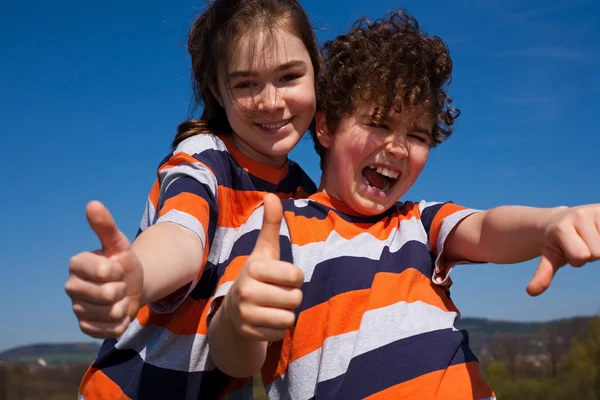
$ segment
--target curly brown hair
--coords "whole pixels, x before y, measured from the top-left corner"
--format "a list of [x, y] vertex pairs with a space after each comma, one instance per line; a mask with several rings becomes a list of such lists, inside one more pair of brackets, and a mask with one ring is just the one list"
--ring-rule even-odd
[[[429, 36], [420, 30], [418, 22], [405, 10], [389, 13], [389, 18], [383, 18], [372, 22], [364, 18], [356, 22], [348, 33], [324, 44], [322, 52], [324, 67], [317, 83], [317, 95], [318, 109], [324, 111], [329, 130], [334, 131], [340, 120], [354, 112], [359, 102], [375, 102], [375, 107], [372, 116], [374, 123], [380, 124], [390, 111], [401, 112], [404, 107], [412, 108], [425, 105], [437, 118], [432, 133], [431, 147], [435, 146], [451, 134], [454, 122], [461, 112], [457, 109], [450, 107], [451, 101], [444, 88], [451, 81], [452, 61], [446, 44], [437, 36]], [[321, 158], [321, 168], [323, 168], [326, 149], [322, 147], [317, 139], [315, 130], [311, 129], [315, 147]]]

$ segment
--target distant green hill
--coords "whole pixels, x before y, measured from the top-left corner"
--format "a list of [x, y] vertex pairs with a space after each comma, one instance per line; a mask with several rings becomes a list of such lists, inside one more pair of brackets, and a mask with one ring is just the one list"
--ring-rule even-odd
[[[479, 318], [471, 318], [463, 317], [456, 324], [457, 329], [466, 329], [469, 334], [471, 349], [479, 356], [490, 344], [496, 337], [506, 334], [516, 335], [528, 339], [534, 339], [535, 335], [545, 330], [568, 337], [572, 336], [583, 330], [591, 317], [579, 317], [548, 322], [522, 322], [496, 321]], [[14, 348], [0, 353], [0, 363], [13, 363], [17, 362], [34, 363], [41, 358], [50, 364], [62, 364], [91, 363], [95, 358], [99, 349], [99, 343], [86, 343], [36, 344]], [[564, 331], [563, 325], [569, 326], [569, 331]]]
[[61, 343], [57, 344], [43, 343], [17, 347], [0, 353], [0, 363], [13, 363], [17, 362], [34, 363], [41, 358], [50, 364], [60, 364], [89, 363], [94, 360], [98, 352], [100, 345], [97, 343]]
[[476, 355], [479, 355], [492, 342], [494, 338], [503, 335], [509, 334], [522, 337], [528, 339], [532, 339], [543, 331], [552, 332], [552, 334], [565, 336], [567, 340], [579, 334], [586, 329], [587, 324], [592, 317], [576, 317], [546, 322], [524, 322], [496, 321], [478, 318], [471, 318], [465, 317], [457, 320], [456, 327], [459, 329], [464, 329], [468, 332], [470, 340], [470, 345]]

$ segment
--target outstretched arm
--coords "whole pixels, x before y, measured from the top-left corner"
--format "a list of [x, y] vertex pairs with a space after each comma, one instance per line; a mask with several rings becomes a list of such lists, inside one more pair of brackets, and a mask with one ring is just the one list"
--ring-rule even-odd
[[600, 204], [569, 208], [565, 207], [549, 208], [539, 208], [516, 206], [503, 206], [469, 216], [459, 223], [449, 235], [444, 246], [444, 260], [449, 262], [466, 260], [481, 261], [503, 264], [523, 262], [541, 256], [540, 262], [534, 278], [528, 287], [529, 294], [538, 295], [547, 289], [557, 269], [567, 264], [578, 267], [588, 262], [600, 259]]

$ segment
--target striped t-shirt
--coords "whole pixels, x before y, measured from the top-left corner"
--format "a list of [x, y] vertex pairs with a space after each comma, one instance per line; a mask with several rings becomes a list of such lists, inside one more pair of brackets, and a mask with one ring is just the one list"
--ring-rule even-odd
[[105, 340], [97, 358], [85, 374], [80, 389], [80, 397], [86, 400], [107, 399], [217, 399], [231, 389], [233, 380], [217, 369], [208, 355], [206, 316], [210, 300], [216, 289], [220, 269], [224, 269], [223, 263], [229, 256], [231, 247], [239, 229], [260, 203], [267, 192], [275, 193], [281, 198], [305, 198], [316, 191], [315, 185], [298, 165], [290, 161], [281, 169], [270, 168], [243, 155], [223, 137], [210, 134], [202, 134], [185, 139], [159, 166], [157, 179], [152, 188], [140, 227], [140, 232], [154, 224], [168, 221], [187, 227], [196, 233], [204, 244], [205, 254], [197, 279], [161, 301], [142, 308], [124, 334], [116, 340]]
[[[480, 376], [478, 361], [470, 349], [466, 332], [457, 330], [454, 325], [459, 314], [449, 295], [451, 265], [443, 261], [442, 252], [446, 238], [459, 221], [475, 211], [449, 203], [399, 203], [383, 214], [373, 217], [359, 216], [342, 203], [321, 192], [305, 200], [288, 200], [283, 202], [284, 218], [280, 231], [281, 259], [295, 264], [304, 271], [303, 302], [296, 311], [297, 321], [282, 341], [270, 345], [262, 374], [269, 399], [461, 399], [494, 399], [493, 392]], [[263, 209], [259, 208], [240, 231], [231, 253], [232, 261], [220, 281], [215, 298], [225, 295], [253, 247], [262, 223]], [[249, 398], [250, 388], [246, 387], [231, 394], [231, 398]]]

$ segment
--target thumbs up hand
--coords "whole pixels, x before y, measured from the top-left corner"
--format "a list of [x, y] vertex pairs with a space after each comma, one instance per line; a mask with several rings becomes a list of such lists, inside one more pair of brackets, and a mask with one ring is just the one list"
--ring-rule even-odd
[[600, 204], [594, 204], [565, 209], [556, 215], [546, 228], [544, 234], [542, 245], [541, 258], [537, 270], [527, 288], [528, 295], [536, 296], [544, 292], [550, 285], [552, 280], [558, 269], [567, 264], [577, 267], [582, 267], [585, 263], [600, 260]]
[[140, 261], [132, 250], [129, 240], [117, 227], [110, 213], [102, 203], [93, 200], [86, 208], [86, 214], [89, 224], [100, 240], [102, 248], [94, 252], [86, 252], [80, 253], [71, 258], [69, 268], [70, 275], [65, 286], [65, 290], [72, 300], [73, 310], [79, 321], [80, 330], [94, 338], [115, 338], [122, 334], [139, 310], [143, 286], [143, 271]]
[[268, 194], [264, 200], [264, 211], [263, 224], [253, 251], [224, 299], [223, 308], [224, 317], [232, 323], [234, 328], [242, 337], [259, 341], [276, 341], [283, 338], [287, 329], [293, 326], [295, 319], [294, 309], [298, 307], [302, 300], [302, 293], [300, 289], [304, 280], [303, 271], [291, 263], [280, 261], [279, 236], [280, 227], [283, 216], [281, 201], [274, 194]]

